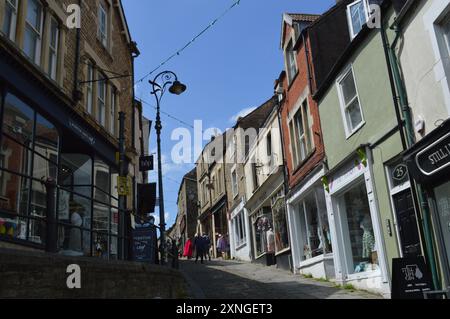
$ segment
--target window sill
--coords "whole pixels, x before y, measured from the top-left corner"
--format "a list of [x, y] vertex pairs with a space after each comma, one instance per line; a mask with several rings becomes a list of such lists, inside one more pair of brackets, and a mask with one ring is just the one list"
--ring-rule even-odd
[[288, 92], [289, 92], [291, 88], [299, 74], [299, 73], [298, 69], [296, 73], [293, 77], [291, 81], [289, 81], [288, 88]]
[[364, 121], [362, 122], [352, 131], [346, 134], [346, 139], [348, 140], [359, 131], [365, 126], [366, 122]]
[[291, 250], [291, 248], [289, 247], [287, 248], [286, 248], [280, 251], [275, 253], [275, 256], [279, 256]]
[[316, 151], [316, 150], [315, 146], [310, 153], [306, 156], [304, 160], [299, 163], [294, 170], [292, 174], [293, 175], [297, 174], [306, 163], [312, 158]]
[[333, 254], [331, 253], [329, 254], [323, 255], [323, 254], [300, 262], [298, 267], [297, 268], [301, 270], [301, 269], [315, 265], [325, 261], [326, 260], [333, 259]]
[[234, 250], [238, 251], [241, 250], [247, 246], [247, 245], [246, 241], [245, 243], [243, 243], [237, 246], [238, 247]]

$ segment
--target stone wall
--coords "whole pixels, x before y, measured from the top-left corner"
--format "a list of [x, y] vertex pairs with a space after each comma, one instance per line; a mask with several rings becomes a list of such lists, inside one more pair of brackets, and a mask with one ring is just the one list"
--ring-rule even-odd
[[[176, 270], [155, 265], [146, 265], [138, 263], [111, 261], [105, 261], [92, 258], [67, 257], [24, 251], [19, 251], [0, 248], [0, 298], [24, 298], [28, 299], [43, 298], [59, 299], [76, 298], [89, 299], [94, 298], [123, 299], [127, 298], [140, 299], [158, 299], [187, 298], [187, 284], [181, 273]], [[67, 267], [72, 264], [78, 264], [81, 269], [81, 289], [69, 289], [66, 283], [68, 276]]]

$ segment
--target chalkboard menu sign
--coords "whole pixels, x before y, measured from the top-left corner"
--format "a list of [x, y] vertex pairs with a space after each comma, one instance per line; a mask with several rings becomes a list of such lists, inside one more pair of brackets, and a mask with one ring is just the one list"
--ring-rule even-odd
[[392, 290], [392, 299], [424, 299], [424, 293], [432, 291], [432, 283], [431, 274], [427, 265], [423, 257], [416, 257], [412, 258], [401, 258], [393, 259]]
[[150, 223], [136, 222], [135, 228], [132, 232], [133, 244], [133, 260], [140, 262], [146, 262], [154, 264], [155, 262], [156, 254], [157, 240], [156, 227]]

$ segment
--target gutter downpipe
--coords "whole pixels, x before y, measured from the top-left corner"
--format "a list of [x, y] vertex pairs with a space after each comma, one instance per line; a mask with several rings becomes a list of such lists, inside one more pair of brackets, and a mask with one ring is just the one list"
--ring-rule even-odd
[[[81, 37], [81, 28], [77, 28], [76, 33], [76, 43], [75, 60], [74, 81], [74, 88], [73, 97], [76, 102], [77, 103], [79, 99], [79, 90], [80, 86], [79, 79], [80, 57]], [[78, 5], [81, 11], [82, 5], [82, 0], [78, 0]]]
[[[400, 67], [396, 53], [396, 47], [401, 35], [400, 26], [397, 25], [390, 27], [395, 31], [396, 35], [392, 45], [389, 45], [386, 31], [382, 26], [381, 31], [384, 44], [388, 51], [387, 59], [394, 78], [395, 86], [398, 96], [394, 98], [399, 100], [404, 123], [406, 134], [406, 143], [408, 148], [412, 147], [416, 142], [415, 137], [415, 132], [413, 127], [411, 110], [410, 109], [406, 91], [400, 71]], [[423, 215], [422, 224], [428, 261], [432, 275], [434, 289], [438, 289], [440, 280], [437, 269], [436, 260], [431, 229], [430, 211], [425, 191], [420, 184], [417, 184], [412, 181], [412, 188], [415, 188]], [[399, 124], [403, 128], [403, 123], [401, 122]]]

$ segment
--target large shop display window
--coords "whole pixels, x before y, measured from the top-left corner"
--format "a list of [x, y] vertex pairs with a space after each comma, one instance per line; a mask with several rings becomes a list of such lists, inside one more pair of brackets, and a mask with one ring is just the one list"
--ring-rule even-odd
[[450, 266], [450, 182], [449, 182], [435, 189], [435, 194], [437, 206], [440, 225], [442, 232], [442, 236], [444, 240], [446, 252], [446, 257]]
[[275, 253], [275, 235], [273, 229], [272, 211], [270, 207], [264, 207], [254, 216], [252, 218], [255, 238], [254, 238], [256, 257], [258, 258], [267, 253]]
[[116, 259], [118, 254], [117, 250], [118, 242], [118, 222], [119, 218], [117, 189], [115, 182], [117, 174], [105, 163], [99, 159], [93, 160], [89, 155], [77, 154], [61, 154], [61, 174], [60, 178], [62, 187], [59, 196], [58, 216], [60, 221], [59, 238], [59, 246], [62, 252], [67, 255], [91, 255], [103, 258]]
[[327, 214], [324, 189], [320, 186], [315, 188], [312, 192], [307, 195], [299, 204], [300, 222], [300, 231], [301, 241], [303, 245], [303, 252], [302, 259], [303, 261], [332, 252], [331, 237]]
[[378, 250], [375, 238], [374, 233], [366, 187], [364, 181], [360, 182], [348, 190], [338, 198], [339, 211], [342, 229], [342, 234], [344, 242], [346, 260], [349, 274], [374, 271], [379, 269]]
[[287, 218], [286, 211], [286, 205], [284, 197], [274, 197], [272, 200], [272, 206], [273, 218], [275, 241], [275, 247], [276, 253], [279, 253], [290, 248], [289, 239]]
[[50, 177], [57, 178], [59, 139], [59, 133], [53, 124], [36, 112], [28, 105], [12, 94], [6, 94], [1, 111], [3, 120], [2, 127], [0, 157], [0, 238], [26, 241], [41, 245], [45, 245], [46, 189], [41, 181]]

